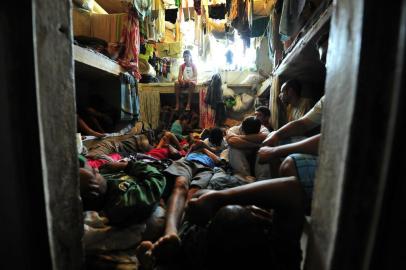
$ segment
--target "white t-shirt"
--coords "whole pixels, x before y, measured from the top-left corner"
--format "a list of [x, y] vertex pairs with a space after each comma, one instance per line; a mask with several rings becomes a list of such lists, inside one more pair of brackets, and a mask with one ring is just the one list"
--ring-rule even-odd
[[324, 105], [324, 100], [325, 96], [323, 95], [320, 99], [309, 112], [305, 115], [303, 117], [308, 119], [315, 123], [315, 126], [320, 125], [321, 125], [322, 111], [322, 109]]
[[186, 66], [185, 64], [183, 72], [183, 80], [195, 80], [195, 75], [193, 71], [193, 66]]

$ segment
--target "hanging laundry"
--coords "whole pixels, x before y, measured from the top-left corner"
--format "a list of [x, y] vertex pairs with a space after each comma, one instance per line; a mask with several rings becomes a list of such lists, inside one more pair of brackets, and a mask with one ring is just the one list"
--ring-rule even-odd
[[166, 9], [165, 12], [165, 20], [170, 22], [174, 24], [175, 24], [177, 19], [178, 9]]
[[121, 87], [121, 109], [120, 120], [127, 120], [129, 121], [134, 120], [138, 120], [140, 115], [140, 105], [138, 93], [138, 85], [137, 81], [131, 74], [126, 72], [120, 74]]
[[141, 76], [138, 70], [138, 59], [140, 42], [139, 29], [139, 23], [138, 16], [136, 12], [131, 9], [128, 14], [128, 21], [127, 25], [123, 28], [121, 37], [120, 42], [125, 45], [125, 50], [123, 55], [118, 61], [120, 65], [127, 69], [131, 70], [132, 74], [135, 78], [139, 80]]
[[224, 19], [225, 17], [226, 12], [226, 8], [225, 4], [220, 4], [216, 5], [209, 5], [209, 9], [208, 7], [209, 13], [209, 17], [215, 19]]
[[280, 21], [279, 32], [282, 36], [282, 41], [286, 40], [293, 35], [298, 31], [300, 27], [299, 22], [299, 18], [302, 11], [304, 7], [306, 0], [284, 0], [283, 3], [282, 12]]
[[197, 14], [197, 15], [201, 15], [201, 0], [194, 0], [194, 7]]
[[194, 9], [193, 7], [189, 7], [187, 8], [183, 8], [184, 20], [185, 21], [194, 20], [195, 18], [195, 14]]

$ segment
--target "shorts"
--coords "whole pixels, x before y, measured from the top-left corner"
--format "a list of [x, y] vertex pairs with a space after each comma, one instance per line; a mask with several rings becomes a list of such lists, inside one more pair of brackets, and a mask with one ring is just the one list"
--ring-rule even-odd
[[311, 204], [314, 184], [315, 174], [318, 164], [318, 157], [313, 155], [305, 154], [293, 154], [288, 156], [294, 160], [298, 176], [298, 179], [305, 192], [305, 200], [306, 204], [305, 207], [307, 213], [310, 213]]
[[194, 161], [190, 161], [185, 159], [186, 158], [182, 158], [173, 162], [168, 168], [164, 170], [165, 173], [176, 177], [179, 176], [184, 176], [188, 180], [189, 186], [196, 186], [202, 189], [207, 188], [209, 182], [213, 174], [213, 169]]

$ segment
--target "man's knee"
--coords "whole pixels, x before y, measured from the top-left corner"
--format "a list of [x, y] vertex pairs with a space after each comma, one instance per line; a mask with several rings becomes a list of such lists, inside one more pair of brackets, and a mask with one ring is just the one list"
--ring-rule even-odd
[[187, 193], [188, 189], [189, 186], [188, 181], [185, 177], [181, 176], [180, 176], [176, 178], [174, 186], [174, 191]]
[[284, 159], [279, 168], [279, 176], [282, 177], [293, 176], [297, 177], [297, 171], [296, 167], [295, 162], [291, 157], [288, 157]]

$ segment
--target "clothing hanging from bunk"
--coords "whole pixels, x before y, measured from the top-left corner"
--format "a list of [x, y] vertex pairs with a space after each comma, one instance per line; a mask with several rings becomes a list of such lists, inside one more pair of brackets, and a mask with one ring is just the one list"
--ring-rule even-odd
[[140, 115], [140, 103], [138, 93], [138, 84], [134, 77], [130, 74], [126, 72], [120, 74], [121, 87], [120, 86], [121, 94], [121, 107], [120, 120], [130, 121], [134, 120], [138, 120]]
[[203, 88], [199, 91], [199, 104], [200, 122], [199, 124], [202, 129], [206, 128], [207, 129], [214, 127], [215, 127], [215, 116], [214, 118], [215, 111], [208, 105], [205, 103], [207, 92], [207, 87]]
[[130, 69], [133, 75], [139, 80], [141, 76], [138, 70], [138, 56], [140, 48], [139, 22], [137, 13], [134, 11], [129, 11], [128, 16], [128, 21], [127, 25], [123, 28], [120, 41], [120, 42], [125, 44], [125, 50], [124, 54], [118, 61], [120, 65], [127, 69]]
[[159, 108], [161, 107], [160, 102], [160, 93], [157, 91], [142, 91], [140, 94], [140, 110], [141, 120], [150, 124], [153, 129], [154, 129], [158, 127], [160, 114]]

